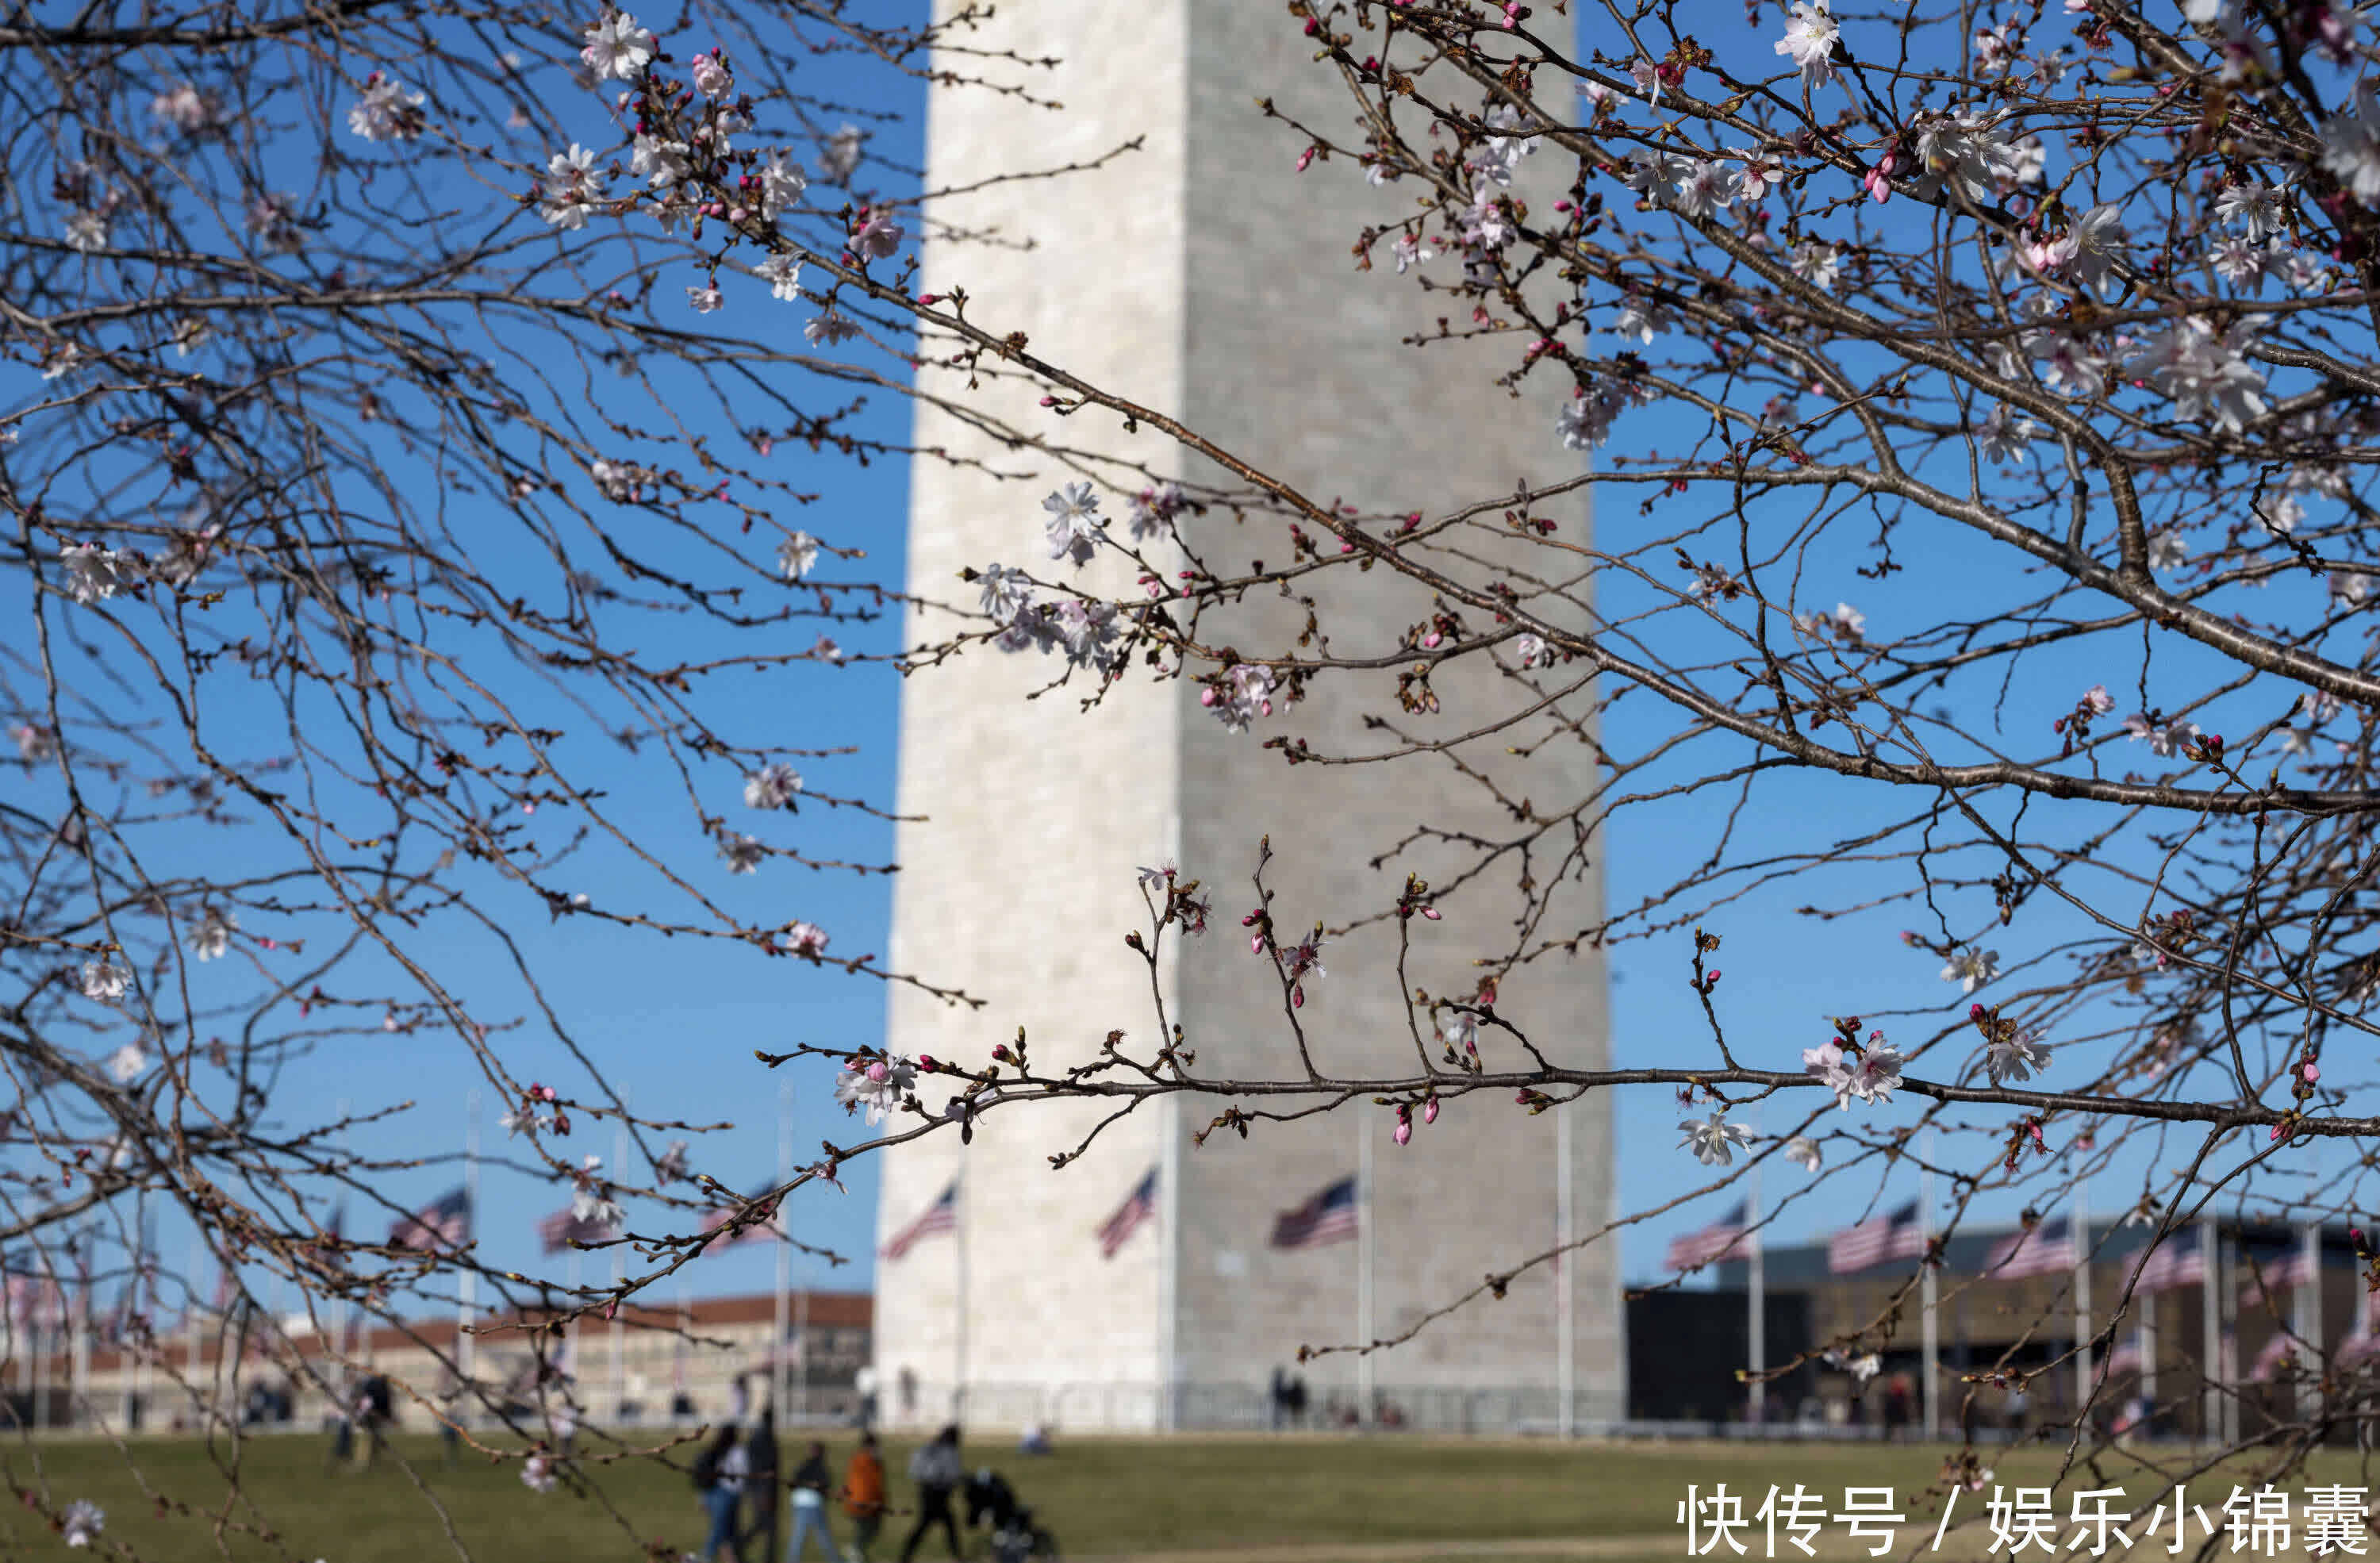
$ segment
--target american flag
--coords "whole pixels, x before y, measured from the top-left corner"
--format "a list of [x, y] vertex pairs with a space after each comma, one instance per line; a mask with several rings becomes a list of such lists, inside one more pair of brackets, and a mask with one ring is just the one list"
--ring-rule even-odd
[[954, 1180], [923, 1213], [884, 1242], [880, 1251], [882, 1258], [895, 1260], [904, 1257], [918, 1242], [930, 1235], [956, 1230], [959, 1183]]
[[543, 1252], [549, 1254], [565, 1251], [574, 1242], [589, 1242], [601, 1241], [613, 1236], [614, 1229], [604, 1223], [577, 1218], [574, 1206], [562, 1207], [540, 1220], [538, 1230]]
[[[722, 1238], [707, 1245], [706, 1252], [720, 1252], [747, 1242], [765, 1242], [776, 1241], [782, 1234], [776, 1219], [775, 1202], [777, 1184], [771, 1180], [759, 1186], [747, 1196], [745, 1205], [760, 1205], [765, 1206], [759, 1218], [731, 1236]], [[729, 1225], [743, 1210], [743, 1206], [726, 1206], [712, 1209], [705, 1214], [703, 1229], [706, 1234], [719, 1231]]]
[[1111, 1260], [1138, 1228], [1155, 1214], [1154, 1197], [1159, 1171], [1153, 1167], [1138, 1183], [1122, 1206], [1100, 1225], [1097, 1234], [1103, 1259]]
[[2203, 1284], [2204, 1266], [2198, 1234], [2193, 1231], [2171, 1238], [2155, 1249], [2143, 1265], [2135, 1285], [2138, 1292], [2152, 1293]]
[[429, 1249], [441, 1246], [458, 1247], [466, 1241], [471, 1217], [468, 1189], [459, 1186], [433, 1203], [397, 1219], [391, 1227], [389, 1242], [394, 1246]]
[[2075, 1243], [2068, 1218], [2062, 1217], [2037, 1224], [2030, 1230], [2003, 1240], [1993, 1247], [1987, 1259], [1985, 1273], [2006, 1280], [2072, 1269], [2076, 1262]]
[[2355, 1316], [2353, 1327], [2336, 1351], [2336, 1361], [2344, 1363], [2359, 1362], [2380, 1351], [2380, 1339], [2375, 1339], [2373, 1327], [2373, 1294], [2358, 1293], [2351, 1306]]
[[1921, 1257], [1925, 1248], [1925, 1238], [1918, 1218], [1918, 1203], [1914, 1199], [1897, 1210], [1833, 1233], [1828, 1242], [1828, 1269], [1834, 1275], [1856, 1274], [1892, 1258]]
[[2242, 1278], [2240, 1290], [2240, 1303], [2251, 1308], [2262, 1306], [2275, 1295], [2312, 1282], [2319, 1272], [2319, 1254], [2310, 1266], [2302, 1249], [2294, 1247], [2286, 1254], [2269, 1258], [2255, 1254], [2256, 1263]]
[[2276, 1331], [2258, 1352], [2248, 1375], [2251, 1382], [2266, 1382], [2276, 1376], [2282, 1360], [2297, 1350], [2298, 1342], [2288, 1331]]
[[1739, 1247], [1745, 1234], [1746, 1206], [1741, 1201], [1716, 1223], [1678, 1236], [1670, 1245], [1664, 1261], [1670, 1269], [1682, 1271], [1693, 1269], [1740, 1252]]
[[1327, 1186], [1304, 1204], [1277, 1215], [1270, 1237], [1270, 1246], [1282, 1249], [1305, 1249], [1357, 1237], [1359, 1225], [1357, 1180], [1351, 1175]]

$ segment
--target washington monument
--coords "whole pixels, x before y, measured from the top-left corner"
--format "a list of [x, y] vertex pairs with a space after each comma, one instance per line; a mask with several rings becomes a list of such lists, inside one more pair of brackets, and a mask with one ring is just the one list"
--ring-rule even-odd
[[[1257, 103], [1353, 139], [1351, 102], [1281, 6], [1261, 0], [1005, 0], [968, 43], [1057, 67], [1014, 70], [1032, 98], [938, 88], [929, 124], [924, 290], [965, 289], [971, 321], [1026, 334], [1037, 356], [1182, 421], [1262, 471], [1371, 515], [1441, 512], [1578, 473], [1552, 431], [1563, 388], [1547, 376], [1516, 398], [1493, 382], [1517, 350], [1405, 345], [1444, 306], [1385, 266], [1356, 275], [1349, 250], [1363, 229], [1412, 211], [1413, 191], [1371, 185], [1345, 157], [1300, 170], [1301, 140]], [[879, 1265], [876, 1359], [892, 1416], [1123, 1427], [1202, 1426], [1245, 1418], [1296, 1350], [1403, 1336], [1433, 1310], [1610, 1217], [1611, 1126], [1601, 1097], [1536, 1117], [1486, 1092], [1459, 1099], [1401, 1148], [1389, 1112], [1369, 1105], [1190, 1144], [1225, 1100], [1168, 1098], [1108, 1127], [1081, 1161], [1050, 1168], [1101, 1115], [1097, 1104], [988, 1116], [970, 1144], [939, 1133], [886, 1157], [880, 1230], [901, 1234], [951, 1193], [955, 1224]], [[1443, 755], [1376, 765], [1286, 765], [1263, 739], [1293, 734], [1334, 756], [1389, 748], [1366, 714], [1396, 708], [1394, 668], [1368, 686], [1330, 683], [1244, 733], [1227, 731], [1189, 680], [1159, 681], [1141, 666], [1087, 711], [1080, 681], [1028, 701], [1051, 664], [980, 647], [904, 688], [902, 827], [892, 959], [987, 1000], [978, 1012], [895, 987], [886, 1041], [894, 1051], [978, 1061], [1024, 1025], [1038, 1070], [1091, 1059], [1111, 1029], [1152, 1050], [1159, 1023], [1147, 971], [1122, 940], [1148, 920], [1135, 870], [1172, 861], [1213, 892], [1216, 930], [1164, 962], [1158, 984], [1203, 1077], [1289, 1078], [1297, 1069], [1277, 981], [1241, 927], [1262, 837], [1283, 928], [1366, 924], [1325, 947], [1328, 973], [1299, 1016], [1323, 1070], [1410, 1072], [1415, 1061], [1386, 910], [1411, 871], [1437, 882], [1465, 860], [1413, 839], [1423, 825], [1493, 842], [1513, 834], [1513, 817]], [[1470, 1396], [1492, 1417], [1568, 1426], [1622, 1415], [1624, 1379], [1616, 1244], [1598, 1242], [1370, 1356], [1328, 1354], [1304, 1366], [1315, 1404], [1357, 1416], [1428, 1413]], [[926, 407], [916, 442], [965, 459], [915, 463], [908, 571], [918, 597], [953, 600], [962, 568], [1042, 561], [1041, 496], [1068, 479], [1105, 484], [1110, 515], [1142, 484], [1111, 456], [1211, 491], [1244, 484], [1097, 410], [1059, 425], [1030, 383], [986, 375], [971, 404], [1081, 454], [1069, 465], [1002, 447], [963, 420]], [[1608, 1059], [1605, 963], [1585, 949], [1531, 961], [1505, 977], [1499, 1008], [1542, 1024], [1535, 1039], [1559, 1065], [1599, 1069]], [[1413, 980], [1467, 999], [1477, 958], [1512, 946], [1518, 869], [1463, 887], [1440, 924], [1415, 925]], [[1429, 600], [1394, 572], [1338, 570], [1316, 594], [1337, 648], [1392, 653]], [[1220, 503], [1178, 523], [1192, 545], [1234, 570], [1291, 557], [1281, 521]], [[1576, 733], [1539, 745], [1525, 787], [1584, 797], [1595, 784], [1595, 747]], [[1240, 609], [1250, 642], [1290, 645], [1305, 610], [1285, 597]], [[1353, 1178], [1358, 1238], [1299, 1243], [1295, 1211], [1338, 1222], [1330, 1192]], [[1569, 868], [1552, 919], [1584, 928], [1600, 909], [1599, 867]], [[1154, 1173], [1150, 1215], [1106, 1258], [1099, 1230]], [[1509, 733], [1456, 755], [1481, 775], [1507, 775]], [[911, 644], [949, 636], [956, 620], [913, 610]], [[1518, 696], [1489, 680], [1449, 692], [1510, 708]], [[1121, 598], [1140, 588], [1094, 563], [1082, 579]], [[1477, 724], [1422, 716], [1415, 730], [1444, 739]], [[1585, 504], [1552, 505], [1568, 535], [1585, 536]], [[995, 176], [1070, 165], [1089, 171], [1002, 182]]]

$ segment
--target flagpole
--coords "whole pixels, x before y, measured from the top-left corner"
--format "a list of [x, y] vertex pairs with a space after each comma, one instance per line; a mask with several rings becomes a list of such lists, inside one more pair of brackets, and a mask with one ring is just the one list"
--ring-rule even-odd
[[1182, 1174], [1181, 1104], [1179, 1097], [1168, 1096], [1159, 1105], [1157, 1121], [1161, 1137], [1158, 1168], [1159, 1190], [1150, 1215], [1162, 1224], [1158, 1234], [1160, 1313], [1160, 1426], [1166, 1432], [1179, 1431], [1182, 1419], [1179, 1345], [1180, 1188]]
[[1746, 1230], [1750, 1244], [1747, 1254], [1748, 1423], [1756, 1430], [1765, 1424], [1765, 1251], [1760, 1236], [1760, 1166], [1755, 1158], [1747, 1169], [1745, 1204]]
[[[333, 1302], [333, 1315], [334, 1348], [331, 1355], [343, 1361], [349, 1353], [350, 1301], [344, 1292]], [[341, 1148], [343, 1159], [351, 1157], [351, 1135], [349, 1127], [350, 1099], [343, 1097], [337, 1100], [336, 1114], [341, 1125]], [[331, 1366], [326, 1363], [326, 1376], [336, 1377]]]
[[2210, 1216], [2201, 1219], [2202, 1311], [2202, 1368], [2203, 1385], [2200, 1429], [2203, 1437], [2211, 1441], [2219, 1436], [2221, 1393], [2217, 1384], [2220, 1368], [2220, 1303], [2221, 1266], [2218, 1248], [2219, 1239], [2214, 1218]]
[[2072, 1225], [2076, 1242], [2076, 1260], [2073, 1279], [2075, 1296], [2076, 1412], [2078, 1425], [2084, 1415], [2093, 1393], [2091, 1266], [2093, 1254], [2088, 1202], [2088, 1172], [2078, 1175], [2075, 1190], [2075, 1207]]
[[1354, 1115], [1358, 1141], [1357, 1222], [1359, 1242], [1356, 1309], [1358, 1424], [1368, 1428], [1374, 1422], [1375, 1373], [1370, 1348], [1374, 1333], [1373, 1312], [1374, 1266], [1375, 1259], [1372, 1124], [1360, 1108]]
[[464, 1233], [465, 1262], [458, 1281], [458, 1332], [456, 1357], [460, 1378], [467, 1387], [476, 1382], [475, 1343], [471, 1331], [475, 1317], [476, 1278], [468, 1252], [475, 1234], [479, 1183], [480, 1095], [475, 1087], [467, 1096]]
[[87, 1421], [95, 1421], [90, 1403], [90, 1357], [92, 1291], [97, 1225], [95, 1216], [83, 1229], [77, 1262], [79, 1295], [69, 1315], [70, 1347], [69, 1366], [70, 1381], [69, 1425], [79, 1427]]
[[795, 1291], [795, 1339], [797, 1344], [795, 1370], [796, 1375], [794, 1403], [800, 1416], [807, 1422], [810, 1408], [808, 1376], [808, 1322], [809, 1290], [808, 1277], [808, 1266], [805, 1263], [803, 1283]]
[[2155, 1413], [2156, 1375], [2158, 1292], [2137, 1288], [2140, 1311], [2136, 1332], [2136, 1349], [2140, 1359], [2136, 1394], [2144, 1406], [2146, 1413], [2138, 1430], [2144, 1437], [2151, 1432]]
[[955, 1296], [955, 1351], [956, 1377], [953, 1394], [953, 1420], [964, 1419], [969, 1365], [969, 1253], [968, 1231], [972, 1193], [961, 1175], [953, 1183], [953, 1233], [955, 1241], [956, 1284]]
[[2293, 1326], [2302, 1347], [2301, 1359], [2307, 1371], [2299, 1381], [2298, 1410], [2301, 1418], [2311, 1419], [2319, 1403], [2317, 1375], [2323, 1342], [2321, 1280], [2321, 1227], [2318, 1220], [2310, 1220], [2301, 1225], [2300, 1282], [2295, 1291]]
[[[615, 1424], [621, 1420], [621, 1408], [625, 1401], [624, 1326], [618, 1315], [618, 1290], [625, 1281], [625, 1247], [616, 1243], [612, 1250], [613, 1294], [609, 1309], [610, 1375], [613, 1415]], [[628, 1118], [630, 1093], [624, 1088], [621, 1097], [622, 1113], [616, 1124], [613, 1165], [616, 1180], [625, 1181], [630, 1152], [630, 1138]]]
[[203, 1236], [194, 1232], [190, 1244], [190, 1255], [186, 1282], [185, 1335], [185, 1378], [195, 1394], [200, 1363], [200, 1346], [201, 1333], [198, 1278], [202, 1267], [206, 1250]]
[[1937, 1266], [1932, 1263], [1932, 1209], [1937, 1138], [1935, 1130], [1928, 1128], [1925, 1136], [1919, 1206], [1921, 1282], [1922, 1391], [1923, 1424], [1928, 1441], [1940, 1437], [1939, 1344]]
[[1556, 1181], [1556, 1254], [1555, 1257], [1558, 1409], [1556, 1432], [1566, 1440], [1575, 1432], [1575, 1278], [1572, 1272], [1571, 1247], [1575, 1239], [1574, 1191], [1572, 1168], [1571, 1103], [1554, 1108]]
[[[782, 1193], [775, 1213], [774, 1342], [771, 1365], [771, 1404], [781, 1424], [786, 1421], [790, 1406], [787, 1361], [792, 1252]], [[792, 1109], [794, 1083], [790, 1075], [781, 1078], [777, 1141], [777, 1177], [781, 1190], [793, 1180]]]

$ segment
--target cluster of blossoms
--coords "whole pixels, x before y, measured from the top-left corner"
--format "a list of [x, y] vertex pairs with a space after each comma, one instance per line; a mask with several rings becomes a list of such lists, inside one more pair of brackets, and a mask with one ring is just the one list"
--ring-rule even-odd
[[1847, 1110], [1852, 1098], [1873, 1104], [1888, 1103], [1890, 1092], [1900, 1085], [1904, 1056], [1887, 1043], [1881, 1031], [1871, 1032], [1864, 1044], [1857, 1039], [1858, 1023], [1855, 1017], [1838, 1024], [1838, 1036], [1816, 1048], [1803, 1050], [1804, 1072], [1835, 1094], [1839, 1110]]
[[61, 1529], [67, 1545], [71, 1548], [89, 1548], [105, 1530], [105, 1513], [99, 1507], [86, 1500], [76, 1500], [68, 1505], [61, 1518]]
[[500, 1116], [498, 1123], [509, 1137], [528, 1130], [566, 1135], [570, 1133], [570, 1119], [559, 1107], [559, 1093], [552, 1086], [533, 1082], [524, 1092], [521, 1102]]
[[559, 230], [575, 231], [584, 227], [589, 209], [604, 198], [602, 176], [596, 171], [594, 151], [575, 142], [566, 152], [553, 153], [539, 189], [540, 212], [545, 222]]
[[612, 1185], [601, 1180], [601, 1157], [591, 1154], [584, 1157], [581, 1165], [573, 1170], [573, 1216], [579, 1223], [606, 1229], [616, 1228], [624, 1221], [625, 1213], [614, 1196], [615, 1193]]
[[863, 1054], [845, 1060], [838, 1074], [833, 1092], [834, 1099], [843, 1105], [847, 1113], [864, 1111], [867, 1123], [874, 1126], [900, 1106], [914, 1089], [918, 1067], [914, 1062], [896, 1054], [873, 1057]]
[[109, 959], [101, 958], [84, 962], [79, 970], [79, 987], [85, 998], [103, 1002], [112, 1002], [122, 998], [129, 989], [132, 975], [128, 968]]
[[791, 764], [773, 761], [751, 772], [746, 780], [743, 795], [747, 807], [762, 810], [779, 810], [795, 806], [795, 800], [804, 789], [803, 777]]
[[1226, 670], [1218, 682], [1210, 682], [1201, 692], [1201, 704], [1213, 712], [1229, 732], [1245, 733], [1257, 718], [1273, 715], [1274, 697], [1280, 686], [1278, 676], [1269, 667], [1253, 663], [1237, 663]]
[[[1004, 652], [1014, 653], [1033, 649], [1062, 654], [1071, 666], [1109, 677], [1117, 672], [1117, 609], [1110, 602], [1070, 597], [1052, 603], [1038, 602], [1031, 578], [1021, 569], [1005, 568], [995, 563], [978, 574], [982, 609], [1000, 629], [992, 643]], [[1053, 515], [1051, 526], [1053, 540], [1061, 525], [1074, 524]]]
[[352, 133], [368, 141], [404, 140], [419, 137], [427, 127], [424, 93], [410, 90], [377, 70], [367, 78], [358, 100], [350, 107], [347, 123]]
[[1755, 1133], [1742, 1126], [1725, 1121], [1725, 1107], [1713, 1109], [1706, 1119], [1683, 1121], [1678, 1125], [1683, 1135], [1679, 1147], [1689, 1149], [1699, 1162], [1710, 1166], [1730, 1166], [1735, 1148], [1752, 1146], [1759, 1138]]

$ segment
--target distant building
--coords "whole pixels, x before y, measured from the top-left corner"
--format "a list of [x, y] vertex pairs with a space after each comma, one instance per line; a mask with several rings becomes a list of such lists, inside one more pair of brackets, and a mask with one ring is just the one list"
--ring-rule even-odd
[[[2235, 1436], [2252, 1436], [2270, 1421], [2297, 1419], [2299, 1364], [2380, 1365], [2364, 1277], [2343, 1226], [2320, 1232], [2313, 1284], [2307, 1286], [2301, 1232], [2279, 1225], [2218, 1223], [2215, 1368], [2208, 1370], [2203, 1229], [2193, 1224], [2168, 1237], [2142, 1288], [2132, 1288], [2153, 1229], [2110, 1221], [2089, 1224], [2089, 1313], [2082, 1315], [2073, 1266], [2010, 1278], [1991, 1266], [2020, 1234], [2015, 1229], [1960, 1232], [1944, 1245], [1937, 1278], [1941, 1422], [1948, 1436], [2071, 1421], [2080, 1386], [2073, 1356], [2079, 1315], [2095, 1345], [2091, 1366], [2107, 1376], [2094, 1397], [2094, 1421], [2114, 1428], [2137, 1400], [2146, 1402], [2145, 1432], [2198, 1435], [2210, 1378], [2237, 1391], [2224, 1396]], [[1912, 1424], [1923, 1400], [1922, 1312], [1914, 1257], [1892, 1257], [1852, 1274], [1835, 1274], [1825, 1242], [1764, 1251], [1770, 1367], [1805, 1364], [1769, 1395], [1770, 1420], [1811, 1420], [1846, 1428], [1880, 1424], [1899, 1386]], [[1745, 1359], [1748, 1265], [1731, 1258], [1713, 1266], [1718, 1291], [1648, 1290], [1631, 1304], [1632, 1418], [1742, 1421], [1748, 1398], [1732, 1373]], [[1865, 1382], [1823, 1362], [1819, 1354], [1860, 1336], [1879, 1357], [1879, 1371]], [[1705, 1362], [1715, 1349], [1729, 1352], [1722, 1374]], [[2029, 1376], [2020, 1401], [2007, 1376]]]
[[[89, 1427], [92, 1414], [108, 1427], [156, 1431], [200, 1423], [209, 1406], [235, 1407], [242, 1417], [315, 1426], [332, 1411], [332, 1399], [311, 1380], [331, 1342], [303, 1317], [273, 1324], [257, 1313], [243, 1330], [237, 1313], [164, 1324], [149, 1347], [113, 1343], [55, 1323], [29, 1351], [9, 1350], [11, 1378], [0, 1389], [21, 1424]], [[768, 1401], [773, 1373], [774, 1295], [765, 1293], [625, 1309], [614, 1323], [590, 1317], [578, 1325], [576, 1343], [547, 1341], [541, 1353], [528, 1333], [534, 1319], [488, 1317], [474, 1336], [474, 1377], [535, 1420], [537, 1405], [573, 1404], [580, 1419], [596, 1423], [715, 1420], [734, 1414], [740, 1377], [754, 1412]], [[812, 1292], [794, 1297], [788, 1344], [789, 1416], [795, 1421], [851, 1422], [858, 1412], [857, 1374], [872, 1354], [873, 1299], [865, 1292]], [[436, 1424], [420, 1402], [439, 1402], [453, 1386], [446, 1368], [457, 1341], [456, 1321], [449, 1317], [359, 1332], [343, 1354], [356, 1375], [382, 1372], [395, 1381], [399, 1424], [421, 1432]], [[346, 1367], [318, 1370], [335, 1384], [350, 1376]], [[540, 1395], [540, 1354], [547, 1364]]]

